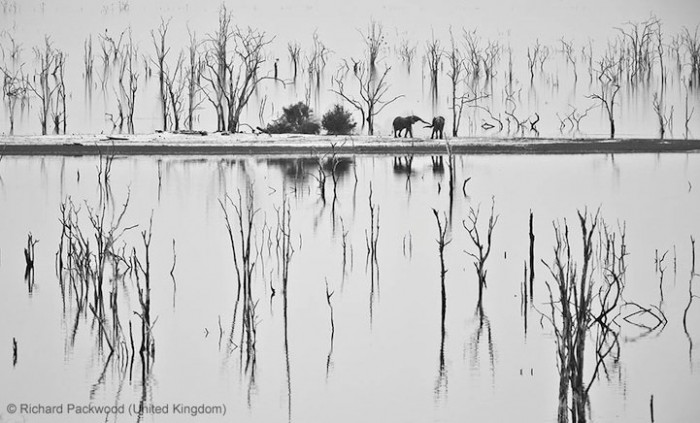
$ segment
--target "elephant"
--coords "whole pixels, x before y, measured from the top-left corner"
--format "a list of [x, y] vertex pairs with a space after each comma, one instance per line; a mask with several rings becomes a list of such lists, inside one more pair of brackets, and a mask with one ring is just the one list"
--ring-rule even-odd
[[403, 117], [400, 116], [396, 117], [393, 121], [394, 137], [401, 137], [401, 131], [406, 130], [404, 137], [408, 136], [413, 137], [412, 126], [415, 122], [420, 121], [427, 124], [427, 122], [415, 115]]
[[433, 130], [431, 135], [431, 139], [436, 138], [443, 139], [444, 136], [443, 131], [445, 123], [445, 118], [441, 116], [436, 116], [438, 117], [434, 117], [431, 124], [424, 127], [428, 128], [432, 128]]

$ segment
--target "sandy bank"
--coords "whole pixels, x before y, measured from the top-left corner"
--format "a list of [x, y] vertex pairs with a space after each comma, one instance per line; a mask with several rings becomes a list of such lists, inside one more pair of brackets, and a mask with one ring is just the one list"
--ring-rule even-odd
[[[114, 140], [101, 135], [0, 136], [0, 155], [91, 155], [108, 154], [131, 155], [274, 155], [293, 156], [329, 153], [333, 150], [341, 154], [380, 154], [393, 155], [416, 154], [445, 154], [447, 143], [443, 140], [417, 139], [396, 139], [388, 137], [353, 136], [335, 137], [329, 136], [236, 134], [232, 135], [210, 134], [204, 136], [163, 133], [124, 136], [125, 140]], [[541, 139], [455, 138], [448, 141], [454, 153], [459, 154], [565, 154], [683, 152], [700, 151], [700, 140], [621, 139], [617, 140], [599, 139]]]

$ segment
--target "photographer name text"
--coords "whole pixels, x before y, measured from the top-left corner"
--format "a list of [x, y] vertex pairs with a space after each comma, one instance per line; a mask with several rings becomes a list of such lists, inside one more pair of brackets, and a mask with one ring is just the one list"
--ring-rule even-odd
[[192, 417], [207, 415], [226, 416], [226, 404], [195, 404], [175, 403], [153, 404], [112, 404], [108, 405], [102, 404], [85, 404], [67, 403], [53, 404], [31, 403], [12, 403], [7, 405], [6, 409], [9, 414], [34, 415], [121, 415], [127, 414], [133, 416], [146, 415], [188, 415]]

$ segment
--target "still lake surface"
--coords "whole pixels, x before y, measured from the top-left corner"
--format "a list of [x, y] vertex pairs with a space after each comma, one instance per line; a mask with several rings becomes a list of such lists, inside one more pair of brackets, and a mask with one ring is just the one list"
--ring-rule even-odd
[[[656, 421], [688, 422], [700, 418], [698, 355], [691, 342], [700, 339], [700, 306], [696, 300], [688, 313], [688, 335], [682, 330], [691, 270], [691, 237], [700, 238], [700, 154], [684, 154], [574, 155], [489, 155], [456, 157], [456, 187], [445, 253], [447, 305], [441, 367], [441, 311], [437, 227], [431, 208], [450, 214], [447, 172], [434, 172], [429, 157], [416, 156], [410, 175], [394, 168], [392, 156], [342, 157], [347, 166], [338, 166], [337, 200], [333, 206], [333, 182], [328, 175], [325, 205], [319, 196], [316, 160], [255, 157], [116, 157], [112, 163], [109, 208], [119, 210], [130, 190], [130, 200], [122, 226], [138, 225], [118, 241], [144, 255], [140, 235], [153, 215], [151, 254], [151, 295], [155, 357], [150, 373], [142, 379], [138, 355], [132, 373], [119, 358], [106, 363], [107, 354], [98, 348], [98, 329], [91, 313], [76, 316], [73, 297], [63, 297], [54, 264], [61, 234], [59, 205], [69, 197], [80, 209], [81, 224], [88, 230], [87, 209], [98, 204], [98, 157], [5, 157], [0, 164], [0, 386], [0, 421], [95, 421], [96, 416], [59, 416], [8, 414], [6, 404], [171, 405], [169, 416], [143, 414], [141, 421], [194, 421], [190, 414], [174, 415], [173, 404], [226, 406], [226, 415], [200, 415], [196, 421], [335, 421], [346, 422], [556, 421], [558, 381], [553, 330], [538, 312], [549, 313], [546, 283], [553, 281], [541, 261], [553, 261], [554, 221], [569, 221], [575, 255], [581, 248], [576, 210], [599, 211], [612, 231], [624, 223], [628, 248], [625, 300], [661, 308], [669, 322], [664, 328], [648, 332], [619, 318], [620, 357], [591, 387], [590, 410], [591, 421], [648, 421], [652, 394]], [[236, 275], [220, 200], [244, 192], [249, 180], [253, 185], [256, 214], [253, 243], [258, 259], [252, 285], [256, 309], [257, 353], [253, 379], [240, 350], [228, 342], [236, 295]], [[468, 251], [475, 251], [462, 224], [470, 208], [481, 206], [480, 228], [485, 226], [493, 197], [499, 219], [493, 235], [482, 324], [476, 314], [477, 280]], [[287, 345], [275, 231], [285, 195], [290, 209], [293, 253], [288, 278]], [[533, 210], [537, 262], [533, 305], [526, 324], [521, 311], [523, 268], [529, 252], [528, 211]], [[137, 345], [140, 339], [139, 318], [128, 310], [139, 305], [133, 280], [120, 281], [122, 325], [133, 324]], [[380, 225], [376, 274], [367, 263], [366, 232], [370, 229], [369, 184]], [[28, 232], [40, 241], [35, 245], [35, 281], [31, 293], [24, 278], [24, 254]], [[655, 259], [665, 252], [662, 302]], [[106, 421], [138, 421], [138, 415], [97, 416]], [[333, 344], [325, 283], [330, 291], [334, 325]], [[12, 340], [17, 341], [17, 361], [13, 365]], [[172, 279], [173, 239], [177, 258]]]

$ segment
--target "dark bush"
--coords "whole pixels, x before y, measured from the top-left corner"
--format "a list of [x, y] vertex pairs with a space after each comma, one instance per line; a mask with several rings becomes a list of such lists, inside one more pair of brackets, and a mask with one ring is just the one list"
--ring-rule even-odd
[[356, 126], [356, 124], [353, 120], [350, 112], [346, 110], [343, 106], [336, 104], [333, 109], [325, 113], [322, 119], [322, 125], [329, 135], [346, 135], [351, 134]]
[[308, 134], [320, 134], [320, 124], [313, 119], [312, 109], [301, 101], [299, 103], [283, 108], [283, 115], [267, 126], [266, 130], [270, 133], [277, 134], [289, 133]]

